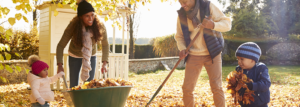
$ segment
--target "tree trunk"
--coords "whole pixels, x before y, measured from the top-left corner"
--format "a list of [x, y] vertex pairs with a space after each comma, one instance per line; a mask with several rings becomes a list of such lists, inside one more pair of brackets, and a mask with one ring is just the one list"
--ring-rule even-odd
[[[134, 59], [134, 42], [133, 31], [133, 27], [134, 21], [133, 23], [134, 19], [134, 13], [131, 18], [131, 16], [129, 16], [130, 25], [129, 26], [130, 30], [129, 28], [130, 40], [130, 44], [129, 47], [130, 45], [129, 50], [129, 59]], [[128, 3], [128, 7], [131, 7], [130, 3], [129, 5]]]
[[[37, 26], [37, 22], [34, 22], [35, 21], [37, 21], [37, 10], [35, 10], [37, 9], [33, 10], [33, 24], [35, 24], [32, 26]], [[39, 1], [35, 1], [35, 5], [37, 5], [37, 2]]]
[[129, 54], [129, 59], [134, 59], [134, 43], [133, 30], [133, 20], [130, 16], [129, 18], [130, 22], [130, 31], [129, 29], [130, 37], [130, 41]]

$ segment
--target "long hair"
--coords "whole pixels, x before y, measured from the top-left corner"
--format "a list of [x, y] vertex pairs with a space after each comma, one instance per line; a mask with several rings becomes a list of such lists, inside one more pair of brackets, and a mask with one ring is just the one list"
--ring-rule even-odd
[[[72, 33], [72, 41], [74, 41], [73, 44], [77, 47], [82, 47], [83, 45], [82, 41], [83, 33], [82, 29], [83, 25], [83, 21], [77, 16], [75, 16], [72, 21], [73, 21], [74, 24], [73, 25], [71, 28], [72, 30], [71, 35]], [[100, 32], [106, 29], [104, 28], [102, 28], [100, 21], [97, 16], [96, 14], [92, 25], [92, 26], [87, 27], [87, 30], [92, 30], [93, 35], [92, 40], [96, 42], [100, 41], [101, 39], [102, 41], [103, 36]]]

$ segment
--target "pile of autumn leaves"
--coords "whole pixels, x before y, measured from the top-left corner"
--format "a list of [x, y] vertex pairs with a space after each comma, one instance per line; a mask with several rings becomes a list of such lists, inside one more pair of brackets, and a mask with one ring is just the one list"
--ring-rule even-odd
[[[240, 72], [234, 71], [230, 72], [230, 73], [226, 79], [226, 80], [228, 83], [227, 88], [227, 92], [231, 94], [234, 99], [235, 104], [237, 104], [238, 101], [242, 101], [244, 105], [245, 104], [250, 104], [252, 100], [253, 103], [254, 101], [254, 97], [251, 95], [255, 95], [254, 92], [254, 91], [249, 90], [248, 86], [245, 84], [248, 83], [253, 82], [252, 79], [247, 78], [247, 75], [243, 74], [242, 70], [238, 71]], [[245, 88], [246, 89], [244, 93], [239, 93], [239, 91], [243, 88]], [[242, 94], [244, 95], [239, 95]]]
[[71, 88], [73, 89], [71, 90], [79, 90], [84, 89], [99, 88], [103, 87], [118, 86], [132, 86], [132, 83], [119, 78], [120, 79], [115, 79], [109, 78], [107, 79], [94, 79], [89, 82], [85, 82], [83, 85], [79, 85]]

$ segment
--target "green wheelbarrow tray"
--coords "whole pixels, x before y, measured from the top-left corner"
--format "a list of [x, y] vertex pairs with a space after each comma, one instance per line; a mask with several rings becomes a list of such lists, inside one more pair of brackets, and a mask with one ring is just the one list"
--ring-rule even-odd
[[128, 96], [132, 86], [115, 86], [113, 87], [104, 87], [100, 88], [84, 89], [80, 90], [66, 91], [69, 93], [75, 107], [124, 107]]

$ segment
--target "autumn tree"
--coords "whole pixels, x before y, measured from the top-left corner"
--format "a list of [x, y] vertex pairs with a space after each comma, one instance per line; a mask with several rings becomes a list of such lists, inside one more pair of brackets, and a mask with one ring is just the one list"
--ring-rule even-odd
[[300, 19], [299, 21], [300, 15], [299, 11], [300, 9], [300, 1], [298, 0], [262, 0], [264, 1], [260, 1], [264, 4], [262, 8], [261, 13], [271, 18], [276, 24], [271, 23], [273, 22], [268, 22], [268, 24], [270, 24], [273, 26], [278, 28], [276, 32], [277, 33], [282, 37], [285, 38], [289, 35], [287, 34], [300, 34]]
[[[130, 23], [129, 24], [129, 29], [130, 41], [129, 39], [130, 44], [128, 45], [130, 45], [129, 50], [129, 59], [134, 59], [134, 50], [135, 42], [135, 38], [137, 35], [138, 30], [140, 21], [140, 14], [142, 13], [135, 13], [133, 14], [128, 17], [130, 19], [128, 19]], [[135, 11], [137, 10], [137, 9], [136, 5], [127, 4], [129, 5], [127, 6], [131, 8]]]
[[[233, 20], [232, 23], [232, 30], [228, 32], [224, 33], [227, 35], [237, 37], [250, 37], [255, 38], [268, 36], [270, 34], [270, 30], [272, 30], [272, 27], [268, 24], [267, 23], [270, 19], [265, 17], [265, 15], [261, 13], [261, 9], [262, 9], [260, 5], [262, 5], [259, 0], [237, 0], [233, 1], [230, 1], [228, 6], [225, 11], [226, 14], [230, 14], [231, 15]], [[218, 1], [226, 5], [226, 1], [224, 0], [220, 0]]]
[[300, 0], [231, 0], [227, 2], [227, 0], [217, 0], [225, 6], [228, 3], [230, 5], [226, 8], [225, 13], [230, 14], [233, 19], [232, 26], [232, 30], [226, 34], [233, 36], [243, 36], [241, 35], [250, 36], [254, 36], [258, 37], [268, 35], [273, 35], [285, 38], [290, 34], [300, 34], [300, 20], [299, 22], [300, 14], [298, 11], [300, 10]]

